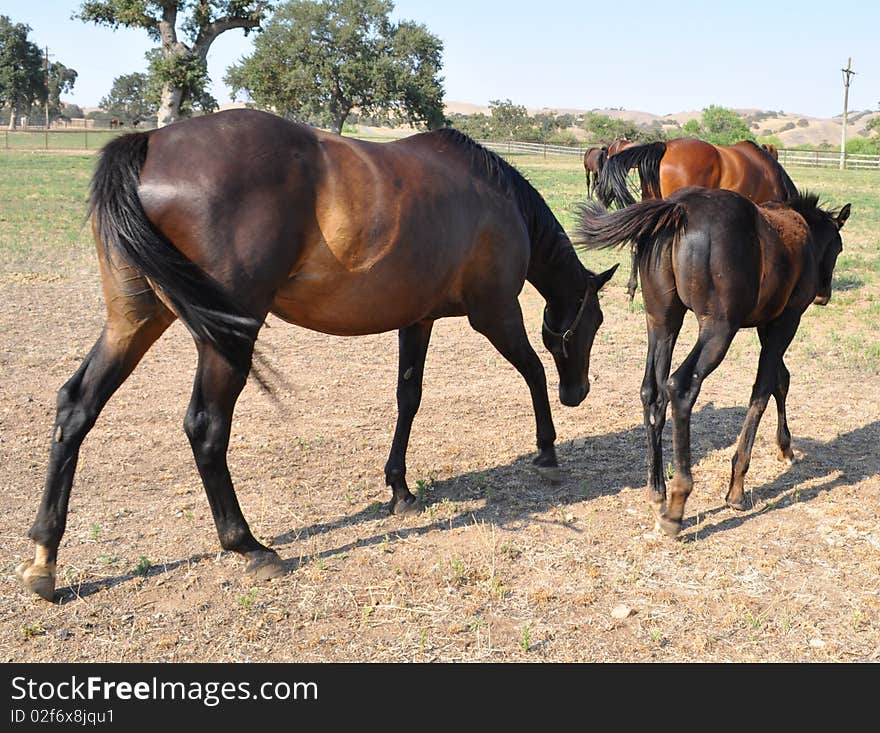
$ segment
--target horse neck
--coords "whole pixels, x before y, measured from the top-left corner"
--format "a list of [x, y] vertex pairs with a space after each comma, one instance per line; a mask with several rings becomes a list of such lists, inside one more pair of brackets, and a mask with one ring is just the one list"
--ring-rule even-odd
[[558, 298], [581, 298], [585, 289], [586, 271], [569, 240], [559, 228], [561, 236], [545, 236], [537, 241], [532, 239], [532, 254], [526, 279], [539, 291], [546, 301]]

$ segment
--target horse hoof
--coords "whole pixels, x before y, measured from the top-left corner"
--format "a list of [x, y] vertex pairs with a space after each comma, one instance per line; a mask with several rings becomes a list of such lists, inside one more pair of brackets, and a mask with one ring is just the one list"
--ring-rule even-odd
[[738, 500], [727, 500], [726, 504], [730, 508], [737, 511], [745, 511], [747, 508], [744, 499]]
[[532, 470], [536, 472], [543, 480], [553, 484], [559, 484], [562, 480], [562, 472], [558, 466], [541, 466], [536, 464], [532, 464]]
[[414, 497], [397, 501], [393, 503], [390, 510], [392, 515], [399, 516], [410, 516], [418, 514], [420, 511], [418, 500]]
[[666, 536], [670, 538], [675, 538], [678, 534], [681, 528], [682, 523], [681, 520], [674, 520], [661, 516], [657, 516], [655, 530], [657, 533], [661, 532]]
[[792, 451], [786, 453], [778, 449], [777, 454], [777, 460], [789, 466], [794, 465], [797, 461]]
[[26, 589], [46, 600], [53, 603], [56, 578], [54, 567], [44, 566], [35, 566], [33, 560], [28, 560], [21, 563], [16, 569], [16, 574], [22, 584]]
[[269, 580], [281, 577], [286, 574], [287, 570], [285, 563], [275, 552], [269, 550], [247, 553], [248, 560], [245, 570], [245, 574], [251, 579], [257, 581]]

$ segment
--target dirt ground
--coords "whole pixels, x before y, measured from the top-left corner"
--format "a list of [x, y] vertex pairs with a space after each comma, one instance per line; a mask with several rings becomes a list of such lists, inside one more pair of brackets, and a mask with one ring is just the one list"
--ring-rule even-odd
[[[0, 661], [293, 661], [866, 662], [880, 659], [880, 378], [830, 354], [792, 348], [789, 417], [798, 462], [791, 468], [775, 461], [773, 403], [760, 426], [747, 483], [753, 507], [740, 514], [724, 507], [732, 447], [742, 423], [758, 360], [755, 332], [742, 331], [720, 369], [707, 380], [693, 416], [694, 488], [678, 540], [656, 539], [644, 494], [645, 442], [639, 397], [645, 346], [643, 315], [627, 306], [620, 272], [602, 300], [606, 316], [593, 351], [591, 394], [578, 409], [559, 405], [555, 367], [540, 342], [541, 297], [527, 285], [522, 298], [529, 334], [547, 369], [564, 481], [546, 485], [528, 469], [534, 447], [534, 421], [525, 382], [462, 318], [437, 322], [407, 461], [410, 486], [424, 498], [425, 511], [409, 519], [388, 516], [383, 470], [395, 422], [396, 333], [348, 339], [324, 336], [270, 319], [258, 342], [264, 359], [284, 375], [274, 400], [249, 381], [236, 412], [229, 459], [240, 502], [256, 536], [273, 545], [290, 566], [282, 579], [256, 584], [244, 580], [241, 560], [221, 551], [182, 425], [195, 365], [195, 347], [181, 324], [172, 326], [110, 402], [83, 446], [60, 557], [57, 604], [24, 593], [15, 580], [14, 567], [33, 552], [27, 536], [42, 490], [56, 392], [89, 350], [104, 320], [95, 264], [85, 256], [59, 274], [6, 272], [0, 280], [0, 568]], [[690, 317], [674, 360], [678, 364], [694, 335]], [[823, 313], [812, 308], [805, 320], [818, 329]], [[665, 461], [671, 460], [671, 426], [667, 425]]]

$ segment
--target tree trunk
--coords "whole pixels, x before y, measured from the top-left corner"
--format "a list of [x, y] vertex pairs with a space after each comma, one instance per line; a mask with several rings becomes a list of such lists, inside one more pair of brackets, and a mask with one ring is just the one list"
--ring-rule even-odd
[[181, 88], [172, 86], [168, 81], [163, 85], [157, 119], [158, 128], [175, 122], [180, 119], [180, 108], [184, 91]]

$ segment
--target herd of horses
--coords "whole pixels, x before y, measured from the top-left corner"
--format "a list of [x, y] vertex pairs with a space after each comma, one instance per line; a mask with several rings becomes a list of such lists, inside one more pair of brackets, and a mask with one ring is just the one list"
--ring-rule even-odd
[[[103, 148], [90, 189], [90, 213], [106, 307], [106, 323], [90, 353], [60, 390], [44, 491], [29, 537], [35, 542], [35, 555], [16, 569], [25, 587], [45, 599], [54, 599], [57, 557], [81, 444], [105, 405], [153, 343], [179, 318], [197, 344], [198, 365], [184, 424], [223, 548], [243, 556], [247, 574], [266, 579], [286, 572], [281, 558], [254, 538], [240, 508], [226, 461], [234, 406], [249, 375], [257, 337], [268, 313], [317, 332], [350, 336], [398, 330], [397, 422], [385, 471], [394, 515], [419, 510], [406, 481], [406, 450], [421, 396], [425, 359], [435, 319], [462, 315], [520, 372], [530, 392], [536, 425], [536, 470], [552, 481], [560, 477], [544, 366], [527, 338], [518, 297], [527, 280], [545, 300], [541, 335], [558, 371], [560, 402], [575, 407], [588, 396], [591, 347], [603, 320], [598, 295], [617, 267], [597, 274], [584, 267], [573, 243], [538, 191], [506, 160], [452, 128], [423, 133], [385, 144], [345, 138], [253, 110], [230, 110], [116, 138]], [[725, 150], [695, 140], [646, 145], [625, 143], [599, 150], [589, 189], [600, 197], [582, 206], [575, 238], [589, 249], [631, 244], [641, 281], [648, 327], [648, 353], [641, 394], [648, 445], [648, 497], [660, 531], [676, 536], [691, 488], [690, 415], [703, 381], [721, 362], [738, 328], [757, 327], [761, 345], [758, 373], [733, 462], [727, 505], [744, 509], [744, 479], [757, 426], [772, 394], [778, 409], [777, 443], [781, 459], [793, 459], [784, 408], [790, 376], [782, 358], [808, 305], [827, 303], [849, 204], [836, 212], [821, 208], [815, 195], [798, 192], [770, 151], [744, 142]], [[672, 351], [687, 310], [698, 316], [699, 339], [679, 368], [670, 375]], [[666, 492], [661, 435], [670, 401], [674, 428], [674, 475]], [[635, 202], [626, 187], [626, 175], [633, 166], [640, 172], [643, 201]]]

